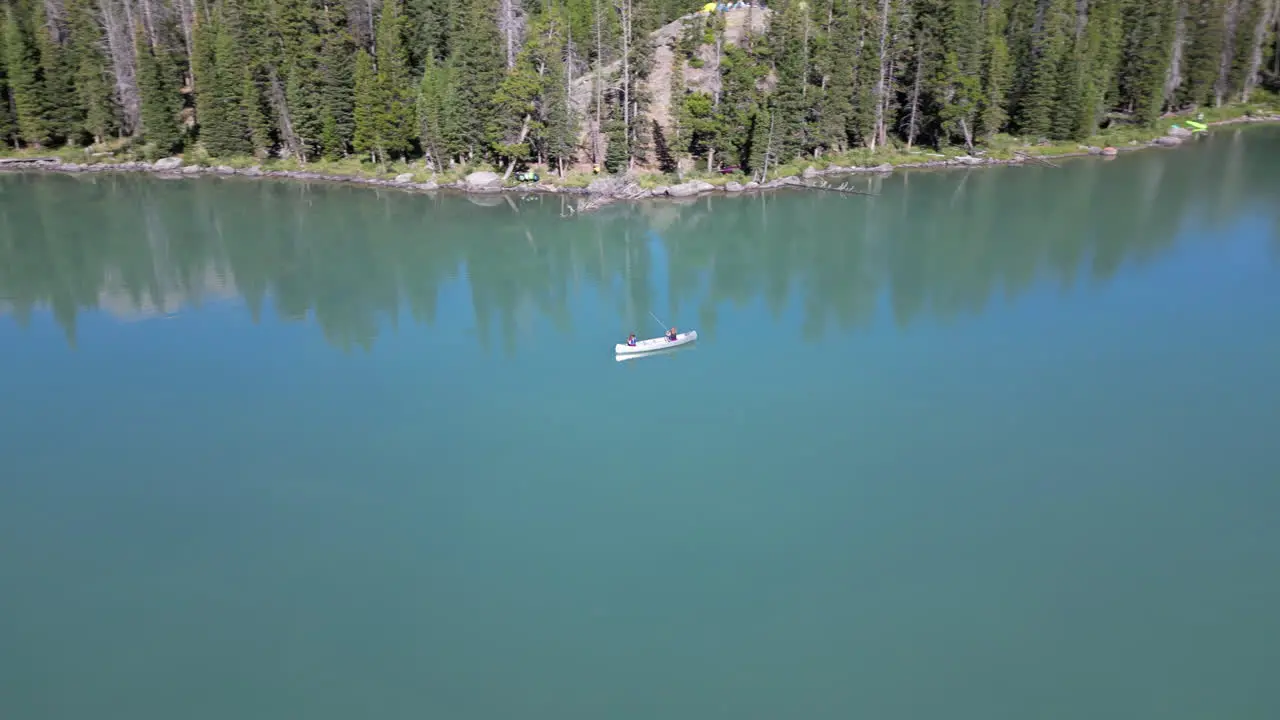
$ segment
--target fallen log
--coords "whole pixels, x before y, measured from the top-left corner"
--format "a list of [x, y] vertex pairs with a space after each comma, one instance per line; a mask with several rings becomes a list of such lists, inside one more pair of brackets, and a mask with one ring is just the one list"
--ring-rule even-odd
[[877, 197], [875, 193], [856, 190], [848, 187], [847, 183], [834, 187], [827, 185], [816, 185], [804, 183], [799, 183], [793, 186], [809, 189], [840, 193], [845, 194], [858, 195], [872, 197]]
[[1021, 152], [1015, 151], [1014, 154], [1024, 159], [1029, 159], [1037, 161], [1054, 168], [1060, 168], [1060, 166], [1052, 162], [1038, 156], [1030, 155]]
[[16, 158], [0, 158], [0, 165], [7, 164], [38, 163], [56, 163], [60, 160], [55, 157], [37, 157], [31, 158], [20, 157]]

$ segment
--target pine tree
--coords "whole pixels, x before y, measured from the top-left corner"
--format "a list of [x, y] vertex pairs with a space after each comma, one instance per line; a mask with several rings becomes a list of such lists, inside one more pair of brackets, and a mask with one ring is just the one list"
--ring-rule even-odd
[[8, 79], [8, 63], [9, 57], [6, 44], [9, 34], [7, 14], [0, 13], [0, 144], [16, 145], [18, 141], [18, 128], [16, 118], [12, 110], [13, 102]]
[[626, 127], [621, 118], [614, 118], [607, 122], [605, 128], [607, 142], [604, 163], [605, 169], [610, 173], [616, 173], [626, 170], [628, 161], [628, 150], [626, 144]]
[[979, 111], [979, 125], [981, 134], [987, 138], [1002, 130], [1008, 118], [1007, 105], [1008, 94], [1012, 80], [1008, 44], [1005, 36], [1008, 24], [1004, 8], [1004, 0], [993, 0], [986, 7], [984, 21], [984, 51], [982, 81], [983, 93]]
[[321, 151], [326, 158], [335, 159], [345, 156], [351, 146], [355, 126], [354, 115], [355, 82], [352, 58], [354, 42], [343, 26], [335, 23], [326, 15], [322, 28], [322, 49], [317, 71], [320, 88], [318, 111], [320, 118]]
[[[318, 68], [323, 40], [322, 33], [324, 11], [312, 0], [276, 0], [275, 25], [278, 53], [266, 63], [266, 87], [275, 115], [275, 128], [282, 146], [282, 152], [304, 161], [320, 154], [323, 129], [323, 87]], [[279, 85], [283, 80], [283, 99], [279, 95]]]
[[403, 18], [400, 7], [400, 0], [384, 0], [377, 33], [377, 78], [376, 89], [378, 108], [376, 123], [377, 142], [379, 153], [387, 157], [404, 156], [411, 148], [414, 132], [415, 105], [413, 84], [409, 75], [408, 56], [403, 40]]
[[194, 102], [196, 109], [196, 127], [202, 140], [206, 140], [210, 125], [217, 126], [219, 105], [217, 101], [216, 58], [217, 30], [214, 19], [205, 17], [198, 9], [194, 17], [192, 35], [191, 64], [193, 79]]
[[152, 48], [146, 38], [140, 34], [135, 40], [137, 51], [138, 82], [141, 93], [141, 133], [148, 143], [154, 144], [159, 152], [167, 155], [177, 151], [181, 145], [182, 135], [178, 114], [181, 109], [181, 100], [177, 90], [175, 69], [171, 58], [165, 48]]
[[685, 104], [687, 90], [684, 75], [684, 60], [680, 54], [676, 54], [672, 67], [669, 105], [672, 123], [671, 144], [675, 158], [678, 164], [680, 156], [688, 152], [689, 140], [688, 135], [685, 131], [688, 125], [688, 121]]
[[449, 56], [450, 25], [456, 4], [447, 0], [408, 0], [405, 9], [409, 29], [406, 39], [411, 59], [411, 69], [418, 74], [424, 72], [430, 60], [442, 61]]
[[674, 174], [677, 169], [677, 164], [668, 147], [663, 129], [656, 120], [652, 120], [652, 131], [654, 142], [655, 152], [660, 172], [668, 174]]
[[529, 158], [531, 154], [528, 138], [537, 108], [537, 103], [544, 88], [542, 80], [534, 64], [536, 49], [534, 45], [537, 36], [536, 27], [530, 41], [519, 53], [515, 65], [502, 81], [494, 97], [493, 112], [488, 129], [488, 135], [494, 139], [492, 145], [494, 153], [502, 162], [512, 164]]
[[[716, 110], [718, 129], [716, 147], [718, 153], [729, 155], [735, 164], [744, 165], [749, 154], [751, 119], [758, 101], [757, 83], [761, 78], [760, 66], [740, 47], [728, 45], [720, 64], [721, 84], [720, 102]], [[832, 127], [831, 140], [835, 146], [843, 148], [849, 106], [844, 96], [852, 87], [833, 84], [828, 88], [827, 97], [816, 94], [820, 91], [814, 88], [818, 117], [830, 120]], [[840, 98], [832, 98], [837, 93]]]
[[570, 106], [568, 83], [570, 69], [564, 61], [564, 56], [567, 52], [567, 44], [558, 34], [568, 30], [568, 24], [558, 20], [548, 31], [555, 34], [555, 41], [546, 48], [545, 65], [541, 95], [540, 114], [543, 126], [540, 146], [547, 159], [563, 172], [564, 166], [571, 163], [577, 139], [577, 125]]
[[83, 111], [77, 98], [75, 82], [75, 68], [67, 50], [61, 43], [66, 30], [60, 21], [52, 21], [46, 13], [44, 3], [34, 3], [32, 31], [39, 60], [40, 87], [45, 127], [52, 142], [63, 142], [78, 139], [83, 126]]
[[1122, 98], [1139, 124], [1150, 125], [1156, 121], [1165, 103], [1164, 84], [1171, 50], [1174, 27], [1174, 0], [1159, 0], [1148, 3], [1136, 3], [1128, 6], [1125, 21], [1126, 28], [1122, 61], [1124, 69], [1119, 78]]
[[450, 157], [459, 150], [451, 135], [453, 121], [449, 114], [453, 79], [450, 65], [431, 58], [420, 82], [417, 108], [418, 134], [423, 151], [437, 169], [444, 169]]
[[109, 73], [109, 65], [102, 49], [105, 40], [95, 15], [96, 9], [89, 0], [71, 0], [67, 5], [70, 26], [71, 60], [75, 65], [74, 84], [75, 94], [82, 113], [81, 128], [91, 142], [99, 143], [119, 127], [119, 110]]
[[[848, 3], [840, 3], [835, 12], [829, 35], [821, 45], [818, 54], [819, 73], [826, 80], [818, 108], [817, 139], [820, 144], [837, 152], [843, 151], [849, 144], [853, 128], [854, 99], [856, 92], [856, 77], [858, 69], [854, 19], [849, 12]], [[744, 62], [751, 66], [750, 58], [734, 58], [729, 61], [735, 66]], [[748, 112], [743, 119], [748, 123], [751, 116]], [[749, 139], [749, 133], [743, 133], [744, 139]], [[746, 161], [743, 157], [741, 161], [745, 166]]]
[[261, 90], [252, 70], [246, 66], [242, 72], [241, 77], [239, 101], [239, 112], [247, 130], [249, 144], [254, 154], [261, 158], [266, 157], [273, 143], [272, 136], [273, 128], [264, 106], [264, 101]]
[[[200, 138], [209, 153], [219, 158], [250, 154], [254, 148], [249, 139], [249, 128], [243, 109], [244, 74], [248, 66], [240, 50], [232, 23], [223, 19], [202, 30], [197, 28], [196, 52], [192, 54], [196, 72], [197, 116], [200, 126]], [[211, 38], [213, 47], [207, 47]]]
[[774, 68], [778, 78], [773, 102], [776, 125], [775, 147], [780, 157], [794, 157], [806, 149], [807, 137], [806, 127], [807, 55], [806, 35], [809, 21], [804, 4], [799, 0], [785, 0], [775, 10], [770, 26], [770, 46], [774, 59]]
[[1090, 59], [1088, 53], [1089, 34], [1084, 34], [1074, 40], [1063, 56], [1060, 67], [1057, 103], [1054, 108], [1053, 137], [1060, 139], [1083, 140], [1087, 135], [1085, 131], [1089, 124], [1084, 117], [1089, 111], [1089, 93]]
[[503, 45], [495, 21], [496, 11], [493, 0], [466, 0], [467, 5], [454, 34], [450, 36], [451, 57], [458, 79], [466, 78], [455, 85], [453, 99], [457, 106], [456, 114], [458, 135], [469, 154], [484, 153], [493, 139], [488, 132], [488, 120], [493, 114], [493, 100], [503, 76], [504, 61], [501, 49]]
[[357, 153], [369, 155], [375, 163], [385, 159], [380, 153], [378, 127], [380, 111], [377, 78], [372, 59], [366, 50], [359, 48], [356, 55], [354, 78], [355, 93], [353, 146]]
[[753, 176], [758, 178], [762, 181], [766, 179], [764, 175], [767, 167], [772, 167], [776, 157], [772, 145], [774, 124], [770, 108], [763, 104], [758, 106], [752, 118], [750, 139], [749, 144], [750, 150], [747, 160], [747, 168]]
[[[847, 36], [843, 42], [852, 44], [854, 57], [851, 63], [853, 70], [853, 90], [847, 128], [850, 145], [866, 145], [872, 136], [875, 119], [875, 85], [879, 72], [878, 46], [876, 33], [880, 27], [875, 23], [875, 9], [872, 0], [851, 0], [851, 7], [842, 30]], [[759, 132], [757, 124], [753, 123], [754, 132]]]
[[47, 144], [50, 140], [50, 131], [46, 119], [43, 90], [40, 74], [38, 50], [29, 29], [10, 5], [6, 10], [5, 39], [4, 43], [7, 57], [9, 95], [20, 137], [26, 143], [38, 146]]
[[1019, 132], [1031, 138], [1048, 137], [1054, 134], [1054, 113], [1055, 103], [1060, 96], [1062, 65], [1067, 48], [1068, 32], [1074, 21], [1074, 2], [1070, 0], [1051, 0], [1044, 13], [1041, 31], [1036, 38], [1032, 55], [1028, 83], [1021, 98], [1018, 121]]
[[1184, 52], [1184, 81], [1178, 89], [1176, 100], [1179, 105], [1203, 105], [1211, 102], [1214, 82], [1217, 76], [1224, 35], [1222, 6], [1218, 0], [1186, 0], [1187, 10], [1185, 21], [1187, 29], [1186, 48]]

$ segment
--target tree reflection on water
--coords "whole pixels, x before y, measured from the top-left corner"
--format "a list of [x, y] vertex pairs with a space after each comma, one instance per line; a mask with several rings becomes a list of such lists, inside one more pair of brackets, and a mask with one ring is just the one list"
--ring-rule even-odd
[[513, 353], [520, 328], [538, 315], [562, 332], [572, 332], [574, 302], [591, 292], [619, 317], [619, 328], [650, 326], [650, 311], [696, 320], [700, 335], [714, 339], [719, 314], [760, 301], [775, 317], [798, 306], [805, 338], [818, 340], [833, 327], [846, 332], [870, 325], [881, 302], [888, 302], [897, 325], [908, 326], [926, 316], [941, 322], [980, 311], [997, 298], [1015, 299], [1035, 286], [1052, 283], [1065, 290], [1108, 282], [1124, 264], [1145, 265], [1170, 250], [1185, 232], [1211, 239], [1250, 213], [1260, 213], [1276, 231], [1270, 243], [1280, 259], [1280, 207], [1274, 203], [1278, 182], [1266, 158], [1280, 157], [1280, 132], [1253, 129], [1220, 132], [1187, 149], [1145, 152], [1111, 161], [1071, 160], [1059, 169], [1040, 167], [908, 173], [854, 179], [855, 186], [880, 194], [873, 199], [804, 191], [612, 205], [592, 215], [561, 219], [566, 197], [431, 196], [290, 182], [13, 175], [0, 178], [0, 309], [25, 324], [36, 309], [49, 308], [74, 346], [78, 312], [97, 308], [124, 317], [163, 314], [222, 298], [242, 298], [256, 322], [269, 304], [282, 319], [314, 319], [330, 343], [344, 350], [372, 347], [382, 326], [435, 323], [441, 287], [462, 279], [468, 286], [480, 343], [499, 337], [504, 352]]

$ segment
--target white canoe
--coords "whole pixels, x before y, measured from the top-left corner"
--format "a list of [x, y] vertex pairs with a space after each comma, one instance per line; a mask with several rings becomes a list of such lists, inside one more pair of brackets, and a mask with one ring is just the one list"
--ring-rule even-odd
[[635, 360], [648, 359], [673, 356], [694, 349], [693, 345], [683, 345], [675, 347], [661, 349], [642, 353], [620, 354], [615, 354], [615, 361], [619, 363]]
[[615, 355], [631, 355], [652, 352], [681, 346], [693, 342], [698, 338], [695, 330], [684, 333], [677, 333], [676, 340], [668, 340], [666, 336], [638, 341], [634, 347], [624, 343], [615, 345]]

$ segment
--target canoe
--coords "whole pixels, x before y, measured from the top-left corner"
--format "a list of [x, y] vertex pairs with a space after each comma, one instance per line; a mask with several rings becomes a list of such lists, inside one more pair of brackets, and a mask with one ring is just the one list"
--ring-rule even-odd
[[631, 346], [624, 343], [615, 345], [615, 355], [631, 355], [652, 352], [682, 346], [697, 340], [697, 331], [690, 331], [685, 333], [677, 333], [676, 340], [668, 340], [665, 335], [661, 337], [637, 341], [636, 346]]
[[615, 361], [619, 363], [635, 360], [649, 359], [663, 357], [670, 357], [677, 354], [694, 351], [695, 346], [685, 344], [642, 353], [615, 354]]

